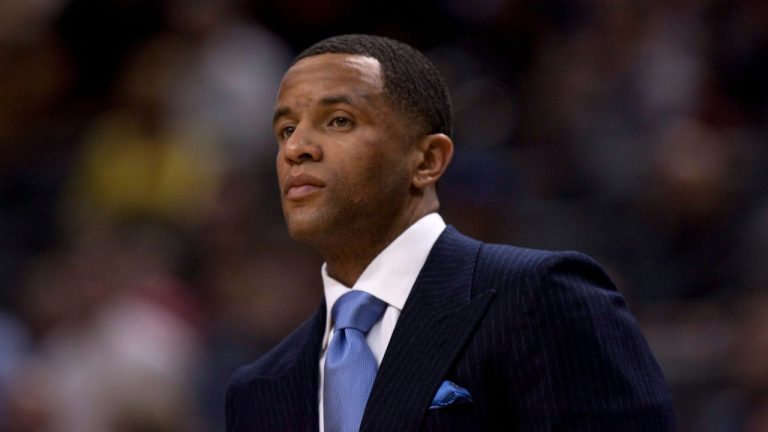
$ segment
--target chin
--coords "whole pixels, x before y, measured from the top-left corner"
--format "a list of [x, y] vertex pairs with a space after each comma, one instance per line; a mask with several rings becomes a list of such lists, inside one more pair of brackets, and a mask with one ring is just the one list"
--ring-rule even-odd
[[313, 246], [319, 241], [321, 236], [325, 233], [327, 234], [329, 230], [324, 227], [318, 217], [309, 217], [302, 215], [303, 216], [286, 217], [286, 222], [289, 234], [295, 241]]

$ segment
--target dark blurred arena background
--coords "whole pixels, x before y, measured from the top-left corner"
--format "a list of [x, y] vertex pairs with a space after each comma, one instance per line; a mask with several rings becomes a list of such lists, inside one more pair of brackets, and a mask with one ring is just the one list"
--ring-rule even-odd
[[671, 383], [682, 432], [768, 431], [768, 5], [764, 0], [740, 1], [712, 0], [474, 0], [278, 0], [229, 2], [218, 0], [1, 0], [0, 5], [0, 430], [84, 432], [223, 431], [223, 391], [233, 367], [253, 360], [311, 312], [321, 298], [320, 257], [287, 238], [272, 168], [276, 149], [270, 129], [272, 105], [280, 78], [295, 53], [323, 37], [351, 31], [396, 37], [426, 51], [447, 77], [455, 105], [457, 154], [441, 189], [444, 218], [465, 232], [487, 241], [550, 249], [579, 249], [601, 260], [626, 297]]

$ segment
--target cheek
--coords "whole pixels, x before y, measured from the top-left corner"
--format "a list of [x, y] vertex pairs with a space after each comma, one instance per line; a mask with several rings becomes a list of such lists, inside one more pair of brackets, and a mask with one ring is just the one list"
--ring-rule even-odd
[[390, 152], [378, 152], [365, 159], [366, 163], [361, 165], [360, 177], [371, 193], [390, 195], [407, 191], [409, 181], [407, 172], [406, 163], [402, 155]]
[[284, 157], [282, 152], [279, 148], [275, 156], [275, 164], [276, 172], [279, 182], [283, 177], [283, 172], [287, 169], [287, 165], [284, 160]]

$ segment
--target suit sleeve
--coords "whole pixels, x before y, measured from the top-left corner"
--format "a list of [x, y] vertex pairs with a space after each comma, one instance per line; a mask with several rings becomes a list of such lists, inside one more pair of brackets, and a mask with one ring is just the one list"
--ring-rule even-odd
[[542, 261], [528, 277], [524, 315], [526, 347], [524, 361], [513, 366], [523, 368], [527, 380], [519, 392], [521, 430], [527, 431], [556, 430], [579, 431], [675, 431], [671, 400], [665, 379], [625, 302], [601, 268], [591, 258], [575, 253], [560, 253]]

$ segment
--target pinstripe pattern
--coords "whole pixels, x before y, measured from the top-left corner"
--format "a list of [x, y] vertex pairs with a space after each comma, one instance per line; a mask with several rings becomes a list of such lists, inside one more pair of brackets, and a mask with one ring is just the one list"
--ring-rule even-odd
[[[630, 312], [606, 275], [592, 259], [573, 252], [555, 253], [480, 243], [461, 235], [449, 226], [435, 245], [403, 310], [378, 373], [360, 429], [366, 431], [461, 431], [484, 430], [532, 431], [671, 431], [675, 429], [669, 393], [662, 375]], [[233, 378], [227, 396], [227, 431], [317, 430], [317, 362], [325, 315], [324, 308], [274, 350], [254, 364], [240, 370]], [[469, 390], [474, 402], [429, 411], [430, 400], [445, 378]]]

